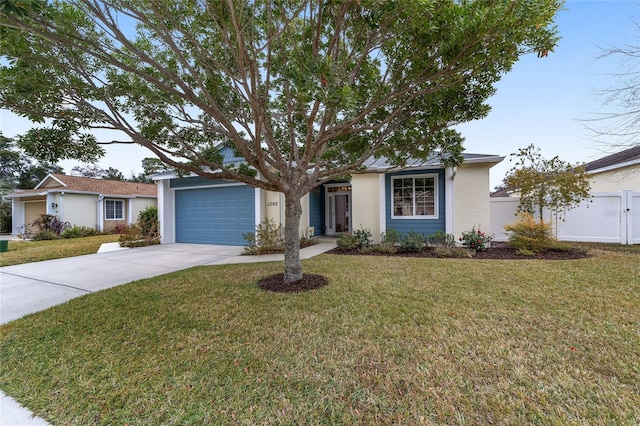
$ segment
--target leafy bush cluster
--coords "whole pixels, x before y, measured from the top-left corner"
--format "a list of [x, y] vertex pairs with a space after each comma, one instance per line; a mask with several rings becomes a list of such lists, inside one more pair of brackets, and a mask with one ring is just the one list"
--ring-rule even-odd
[[71, 238], [80, 238], [84, 237], [95, 236], [99, 234], [98, 230], [94, 228], [86, 226], [76, 226], [78, 225], [65, 229], [59, 236], [66, 239]]
[[243, 238], [248, 242], [244, 250], [246, 255], [256, 255], [272, 253], [282, 251], [284, 246], [284, 231], [282, 225], [270, 218], [264, 219], [264, 221], [257, 225], [255, 234], [250, 232], [243, 234]]
[[380, 244], [373, 245], [371, 239], [372, 233], [367, 229], [356, 230], [351, 234], [344, 233], [339, 236], [337, 243], [338, 248], [342, 250], [353, 250], [357, 249], [366, 252], [394, 253], [398, 252], [407, 253], [416, 253], [428, 246], [433, 247], [438, 250], [439, 257], [468, 257], [468, 251], [455, 246], [455, 237], [442, 231], [439, 231], [432, 235], [428, 235], [412, 231], [403, 235], [395, 229], [388, 229], [380, 235]]
[[358, 230], [354, 230], [352, 234], [346, 233], [342, 233], [339, 237], [337, 243], [337, 247], [343, 250], [366, 249], [372, 246], [372, 232], [368, 229], [360, 229]]
[[160, 243], [158, 212], [157, 207], [151, 206], [140, 212], [136, 223], [125, 227], [120, 227], [120, 235], [119, 242], [121, 247], [137, 247], [151, 245]]
[[460, 239], [464, 246], [470, 249], [477, 251], [483, 251], [488, 248], [489, 244], [493, 238], [493, 235], [488, 235], [482, 231], [478, 228], [472, 227], [472, 231], [462, 232], [462, 236]]
[[25, 238], [29, 237], [37, 241], [58, 239], [64, 231], [71, 227], [71, 223], [60, 221], [57, 216], [45, 214], [40, 216], [31, 223], [20, 227], [19, 232]]
[[522, 213], [516, 223], [509, 225], [505, 225], [504, 228], [509, 234], [509, 241], [512, 246], [517, 249], [520, 254], [529, 255], [546, 251], [551, 249], [555, 246], [556, 242], [552, 235], [551, 222], [536, 221], [531, 213]]
[[456, 246], [455, 238], [454, 235], [441, 231], [437, 231], [435, 234], [427, 236], [427, 245], [438, 248], [452, 248]]
[[399, 244], [399, 248], [401, 252], [408, 253], [414, 253], [419, 252], [422, 248], [426, 246], [427, 238], [424, 234], [411, 231], [408, 233], [403, 235]]

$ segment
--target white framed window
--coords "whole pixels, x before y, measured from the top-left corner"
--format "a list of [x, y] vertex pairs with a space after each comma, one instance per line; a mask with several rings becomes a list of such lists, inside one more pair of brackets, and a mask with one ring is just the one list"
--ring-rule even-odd
[[438, 196], [437, 174], [423, 174], [421, 175], [407, 175], [391, 177], [392, 196], [391, 197], [391, 216], [395, 219], [438, 219], [438, 208], [437, 204]]
[[105, 220], [124, 220], [124, 202], [121, 200], [105, 200]]

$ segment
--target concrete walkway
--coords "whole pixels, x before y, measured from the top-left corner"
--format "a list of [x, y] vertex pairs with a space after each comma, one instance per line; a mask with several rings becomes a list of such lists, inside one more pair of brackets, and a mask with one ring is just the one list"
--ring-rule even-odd
[[[108, 250], [95, 254], [6, 267], [0, 268], [0, 325], [81, 296], [141, 279], [157, 276], [197, 266], [283, 261], [284, 255], [242, 256], [243, 247], [188, 244], [166, 244], [122, 250]], [[0, 390], [0, 424], [9, 426], [41, 426], [50, 425], [45, 420], [36, 417]], [[332, 241], [324, 241], [313, 246], [302, 249], [300, 253], [302, 259], [308, 259], [335, 248], [336, 244]]]

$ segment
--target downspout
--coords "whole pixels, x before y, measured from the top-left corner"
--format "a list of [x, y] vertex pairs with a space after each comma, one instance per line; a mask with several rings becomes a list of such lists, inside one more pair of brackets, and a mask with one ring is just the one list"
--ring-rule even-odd
[[386, 234], [387, 227], [386, 218], [386, 204], [385, 177], [385, 173], [379, 173], [378, 175], [379, 183], [378, 188], [379, 206], [379, 210], [378, 214], [379, 218], [379, 229], [380, 235]]
[[133, 198], [129, 198], [128, 201], [128, 209], [127, 214], [128, 218], [127, 223], [128, 225], [132, 225], [134, 223], [133, 214]]
[[457, 173], [457, 167], [449, 167], [445, 169], [445, 232], [448, 234], [454, 234], [455, 229], [454, 224], [455, 201], [454, 192], [454, 180]]
[[63, 214], [64, 212], [63, 207], [64, 203], [63, 200], [64, 192], [61, 192], [59, 196], [58, 209], [58, 216], [60, 221], [63, 222], [64, 222], [64, 218]]
[[99, 233], [104, 231], [103, 208], [103, 203], [104, 197], [101, 193], [98, 197], [97, 206], [97, 225]]

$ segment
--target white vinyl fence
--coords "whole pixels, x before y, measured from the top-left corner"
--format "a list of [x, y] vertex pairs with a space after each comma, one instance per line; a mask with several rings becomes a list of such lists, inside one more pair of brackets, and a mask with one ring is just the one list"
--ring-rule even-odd
[[[559, 240], [572, 241], [603, 242], [625, 244], [640, 244], [640, 192], [626, 190], [618, 192], [593, 193], [591, 198], [582, 202], [578, 207], [567, 212], [559, 214], [557, 217], [550, 212], [545, 212], [545, 220], [551, 220], [555, 234]], [[519, 200], [513, 196], [503, 198], [491, 198], [491, 233], [495, 235], [494, 240], [499, 241], [506, 241], [508, 237], [504, 230], [504, 225], [514, 223], [517, 219], [515, 215]]]

